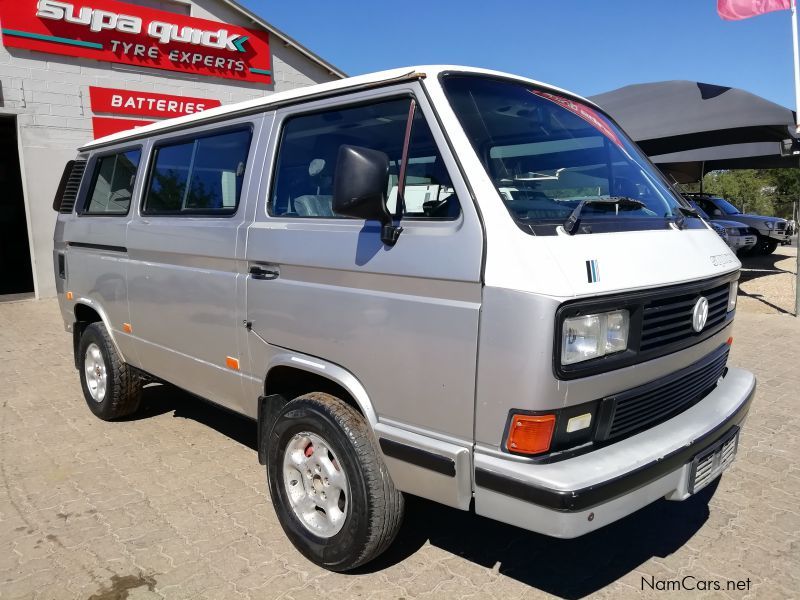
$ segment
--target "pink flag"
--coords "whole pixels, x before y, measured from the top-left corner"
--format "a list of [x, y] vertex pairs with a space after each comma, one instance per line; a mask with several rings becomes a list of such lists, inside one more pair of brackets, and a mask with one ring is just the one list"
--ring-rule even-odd
[[720, 17], [726, 20], [740, 20], [760, 15], [768, 12], [791, 9], [791, 0], [717, 0], [717, 10]]

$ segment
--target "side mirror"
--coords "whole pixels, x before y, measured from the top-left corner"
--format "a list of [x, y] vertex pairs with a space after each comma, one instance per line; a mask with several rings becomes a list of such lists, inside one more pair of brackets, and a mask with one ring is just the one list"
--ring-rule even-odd
[[381, 224], [381, 240], [388, 245], [395, 245], [402, 228], [394, 225], [386, 203], [386, 195], [389, 179], [389, 159], [386, 153], [368, 148], [350, 145], [342, 145], [339, 150], [334, 174], [332, 208], [335, 213], [340, 215], [368, 220], [378, 220]]

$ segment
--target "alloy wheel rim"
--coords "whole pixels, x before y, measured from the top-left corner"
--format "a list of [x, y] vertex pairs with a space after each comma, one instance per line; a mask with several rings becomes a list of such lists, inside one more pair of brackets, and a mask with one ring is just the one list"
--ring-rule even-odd
[[90, 394], [93, 400], [99, 403], [103, 401], [105, 397], [107, 388], [107, 372], [102, 352], [97, 344], [91, 343], [87, 348], [85, 353], [84, 368], [86, 384]]
[[283, 472], [284, 484], [289, 503], [295, 515], [307, 530], [320, 537], [329, 538], [335, 535], [342, 529], [348, 512], [350, 492], [348, 478], [335, 454], [326, 440], [317, 434], [309, 432], [301, 432], [294, 435], [286, 446], [283, 459]]

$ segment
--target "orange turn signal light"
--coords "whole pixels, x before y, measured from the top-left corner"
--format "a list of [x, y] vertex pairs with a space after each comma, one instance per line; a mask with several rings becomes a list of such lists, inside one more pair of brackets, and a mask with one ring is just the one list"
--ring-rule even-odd
[[66, 294], [66, 299], [69, 300], [73, 300], [73, 294], [71, 291], [67, 291]]
[[231, 369], [233, 370], [237, 370], [237, 372], [240, 368], [239, 361], [235, 358], [227, 355], [226, 360], [226, 366]]
[[534, 415], [514, 414], [511, 420], [506, 445], [508, 451], [529, 454], [537, 454], [547, 451], [551, 444], [556, 418], [554, 414]]
[[123, 331], [124, 333], [128, 333], [128, 334], [132, 333], [132, 328], [131, 324], [127, 323], [123, 323], [122, 325]]

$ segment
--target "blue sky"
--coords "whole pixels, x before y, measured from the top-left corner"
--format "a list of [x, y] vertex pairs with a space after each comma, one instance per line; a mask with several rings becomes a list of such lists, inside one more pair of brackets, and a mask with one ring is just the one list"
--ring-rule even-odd
[[336, 2], [316, 0], [273, 1], [241, 0], [245, 5], [350, 75], [412, 64], [439, 63], [463, 64], [497, 69], [535, 78], [587, 96], [633, 83], [674, 79], [687, 79], [742, 88], [794, 109], [790, 12], [781, 11], [737, 22], [722, 21], [716, 14], [716, 0], [426, 0], [408, 0], [400, 2], [340, 0]]

